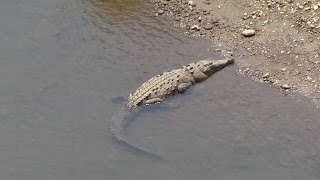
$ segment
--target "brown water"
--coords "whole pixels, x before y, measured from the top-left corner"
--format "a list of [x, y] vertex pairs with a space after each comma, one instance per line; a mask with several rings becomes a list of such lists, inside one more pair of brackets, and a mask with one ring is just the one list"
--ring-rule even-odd
[[142, 82], [162, 71], [174, 68], [192, 61], [210, 56], [220, 57], [206, 50], [210, 47], [208, 42], [189, 38], [185, 36], [162, 17], [155, 17], [152, 6], [146, 1], [130, 1], [112, 0], [104, 1], [84, 0], [80, 1], [66, 0], [36, 0], [22, 1], [14, 0], [0, 3], [0, 168], [1, 179], [46, 180], [66, 179], [70, 180], [131, 179], [144, 180], [155, 179], [209, 179], [230, 180], [249, 179], [310, 180], [320, 179], [320, 113], [309, 101], [301, 97], [290, 97], [270, 86], [252, 81], [236, 74], [237, 66], [228, 67], [206, 81], [194, 87], [186, 94], [170, 99], [165, 103], [146, 108], [134, 115], [135, 120], [127, 130], [129, 140], [144, 147], [166, 159], [166, 162], [158, 162], [128, 151], [112, 141], [106, 123], [121, 106], [116, 97], [126, 96]]

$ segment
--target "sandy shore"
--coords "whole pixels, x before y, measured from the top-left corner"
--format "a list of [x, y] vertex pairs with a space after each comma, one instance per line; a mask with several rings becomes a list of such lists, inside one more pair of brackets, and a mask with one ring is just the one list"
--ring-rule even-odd
[[187, 35], [212, 39], [213, 45], [213, 50], [221, 52], [227, 56], [234, 56], [239, 66], [239, 72], [247, 75], [256, 80], [268, 83], [277, 87], [289, 93], [295, 91], [300, 93], [312, 99], [316, 104], [320, 105], [320, 6], [320, 2], [312, 0], [307, 1], [297, 0], [245, 0], [241, 1], [233, 0], [195, 0], [191, 1], [183, 0], [152, 0], [157, 10], [156, 15], [168, 15], [175, 25], [185, 29]]

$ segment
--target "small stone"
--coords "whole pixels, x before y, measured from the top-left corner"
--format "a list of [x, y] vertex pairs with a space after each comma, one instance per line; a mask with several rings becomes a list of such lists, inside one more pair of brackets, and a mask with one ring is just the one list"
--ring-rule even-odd
[[286, 70], [286, 68], [282, 68], [282, 72], [285, 72]]
[[164, 10], [160, 9], [159, 11], [158, 9], [158, 14], [161, 15], [165, 14], [164, 13]]
[[285, 85], [281, 85], [281, 88], [286, 89], [290, 89], [291, 87], [287, 84], [283, 84]]
[[313, 8], [315, 10], [319, 9], [318, 8], [318, 5], [314, 5]]
[[200, 29], [198, 25], [193, 25], [192, 27], [191, 25], [191, 30], [195, 30], [199, 31]]
[[269, 73], [265, 73], [262, 77], [263, 78], [267, 78], [271, 75]]
[[188, 5], [191, 6], [196, 6], [196, 4], [192, 1], [188, 1]]
[[206, 30], [211, 30], [213, 27], [213, 25], [211, 24], [207, 24], [202, 27]]
[[255, 30], [251, 29], [246, 30], [242, 31], [241, 35], [242, 34], [244, 37], [250, 37], [255, 35]]

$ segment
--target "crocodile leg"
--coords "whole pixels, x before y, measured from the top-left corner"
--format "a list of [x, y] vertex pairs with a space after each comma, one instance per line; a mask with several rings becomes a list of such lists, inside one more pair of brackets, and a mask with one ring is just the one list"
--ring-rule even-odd
[[189, 83], [183, 83], [179, 84], [177, 88], [179, 93], [184, 93], [191, 85], [192, 87], [192, 82], [187, 82]]
[[149, 99], [144, 102], [144, 104], [153, 104], [162, 102], [164, 99], [160, 98], [152, 98], [154, 99]]

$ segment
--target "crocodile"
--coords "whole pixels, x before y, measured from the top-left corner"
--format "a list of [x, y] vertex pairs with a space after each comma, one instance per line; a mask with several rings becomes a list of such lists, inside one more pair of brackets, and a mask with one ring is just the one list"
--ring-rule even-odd
[[128, 114], [132, 111], [143, 105], [148, 105], [162, 102], [163, 101], [170, 96], [181, 93], [185, 92], [188, 88], [195, 84], [205, 80], [211, 75], [229, 65], [234, 63], [234, 58], [227, 58], [219, 60], [214, 60], [212, 58], [191, 63], [180, 68], [163, 73], [156, 76], [143, 83], [140, 87], [138, 87], [134, 93], [129, 95], [129, 96], [121, 111], [114, 115], [111, 122], [110, 128], [113, 138], [118, 142], [127, 146], [136, 151], [145, 153], [155, 157], [158, 156], [143, 148], [132, 144], [128, 142], [124, 134], [124, 128], [126, 123], [125, 119]]

